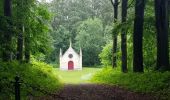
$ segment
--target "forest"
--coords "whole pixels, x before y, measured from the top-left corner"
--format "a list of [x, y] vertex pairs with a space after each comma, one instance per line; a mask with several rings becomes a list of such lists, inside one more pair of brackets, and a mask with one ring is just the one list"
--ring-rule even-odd
[[[90, 70], [101, 69], [98, 71], [94, 71], [88, 80], [92, 87], [97, 84], [103, 84], [120, 87], [134, 92], [145, 93], [147, 100], [169, 100], [170, 96], [170, 0], [1, 0], [0, 3], [0, 100], [15, 100], [15, 89], [14, 84], [16, 76], [20, 78], [21, 86], [21, 99], [28, 100], [32, 97], [36, 100], [40, 97], [44, 96], [48, 98], [55, 93], [59, 93], [63, 88], [67, 87], [66, 83], [61, 82], [60, 77], [65, 74], [72, 75], [68, 72], [58, 72], [55, 70], [59, 70], [59, 57], [61, 47], [64, 53], [69, 47], [70, 39], [74, 48], [78, 53], [80, 48], [82, 49], [83, 59], [83, 68], [90, 73]], [[141, 99], [129, 99], [125, 98], [121, 100], [143, 100]], [[72, 81], [74, 77], [68, 80]], [[72, 100], [81, 100], [81, 98]], [[64, 100], [70, 99], [66, 97]], [[79, 73], [80, 75], [85, 72]]]

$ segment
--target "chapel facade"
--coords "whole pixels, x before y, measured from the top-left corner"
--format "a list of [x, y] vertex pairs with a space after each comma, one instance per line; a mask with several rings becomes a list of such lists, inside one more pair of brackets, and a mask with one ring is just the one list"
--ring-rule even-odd
[[60, 60], [59, 58], [60, 62], [59, 60], [60, 64], [60, 70], [82, 70], [82, 51], [80, 47], [80, 51], [79, 54], [72, 48], [72, 44], [70, 40], [70, 46], [69, 47], [63, 55], [62, 53], [62, 49], [60, 49], [60, 54], [59, 56]]

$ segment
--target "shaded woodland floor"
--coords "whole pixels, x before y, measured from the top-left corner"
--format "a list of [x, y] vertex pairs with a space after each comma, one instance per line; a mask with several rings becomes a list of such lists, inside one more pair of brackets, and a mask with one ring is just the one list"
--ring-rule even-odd
[[[89, 84], [78, 84], [80, 85], [66, 84], [63, 89], [58, 93], [54, 94], [53, 95], [44, 97], [38, 98], [40, 100], [160, 100], [154, 96], [150, 95], [151, 94], [137, 93], [133, 92], [114, 86], [105, 85]], [[37, 97], [36, 99], [37, 100]]]

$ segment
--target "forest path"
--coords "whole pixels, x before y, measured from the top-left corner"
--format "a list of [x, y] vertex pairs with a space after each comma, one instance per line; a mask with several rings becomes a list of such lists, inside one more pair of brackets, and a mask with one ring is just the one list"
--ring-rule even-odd
[[43, 97], [39, 99], [42, 100], [158, 100], [155, 97], [148, 94], [138, 93], [133, 92], [114, 86], [105, 85], [89, 84], [78, 84], [80, 85], [72, 84], [68, 84], [64, 86], [64, 88], [58, 93], [52, 95], [54, 96], [47, 97]]

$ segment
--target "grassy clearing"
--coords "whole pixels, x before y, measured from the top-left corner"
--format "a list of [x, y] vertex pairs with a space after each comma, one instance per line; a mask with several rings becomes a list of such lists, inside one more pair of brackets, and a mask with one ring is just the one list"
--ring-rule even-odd
[[61, 82], [68, 84], [75, 84], [86, 83], [90, 83], [89, 79], [98, 71], [102, 68], [91, 68], [83, 67], [83, 70], [81, 71], [62, 71], [57, 68], [56, 67], [56, 72]]
[[147, 93], [151, 93], [159, 97], [160, 99], [161, 100], [170, 100], [170, 72], [154, 72], [136, 73], [131, 73], [133, 72], [126, 73], [122, 73], [121, 74], [120, 69], [105, 68], [101, 71], [95, 74], [91, 81], [95, 83], [101, 83], [119, 86], [125, 88], [126, 88], [133, 91]]

